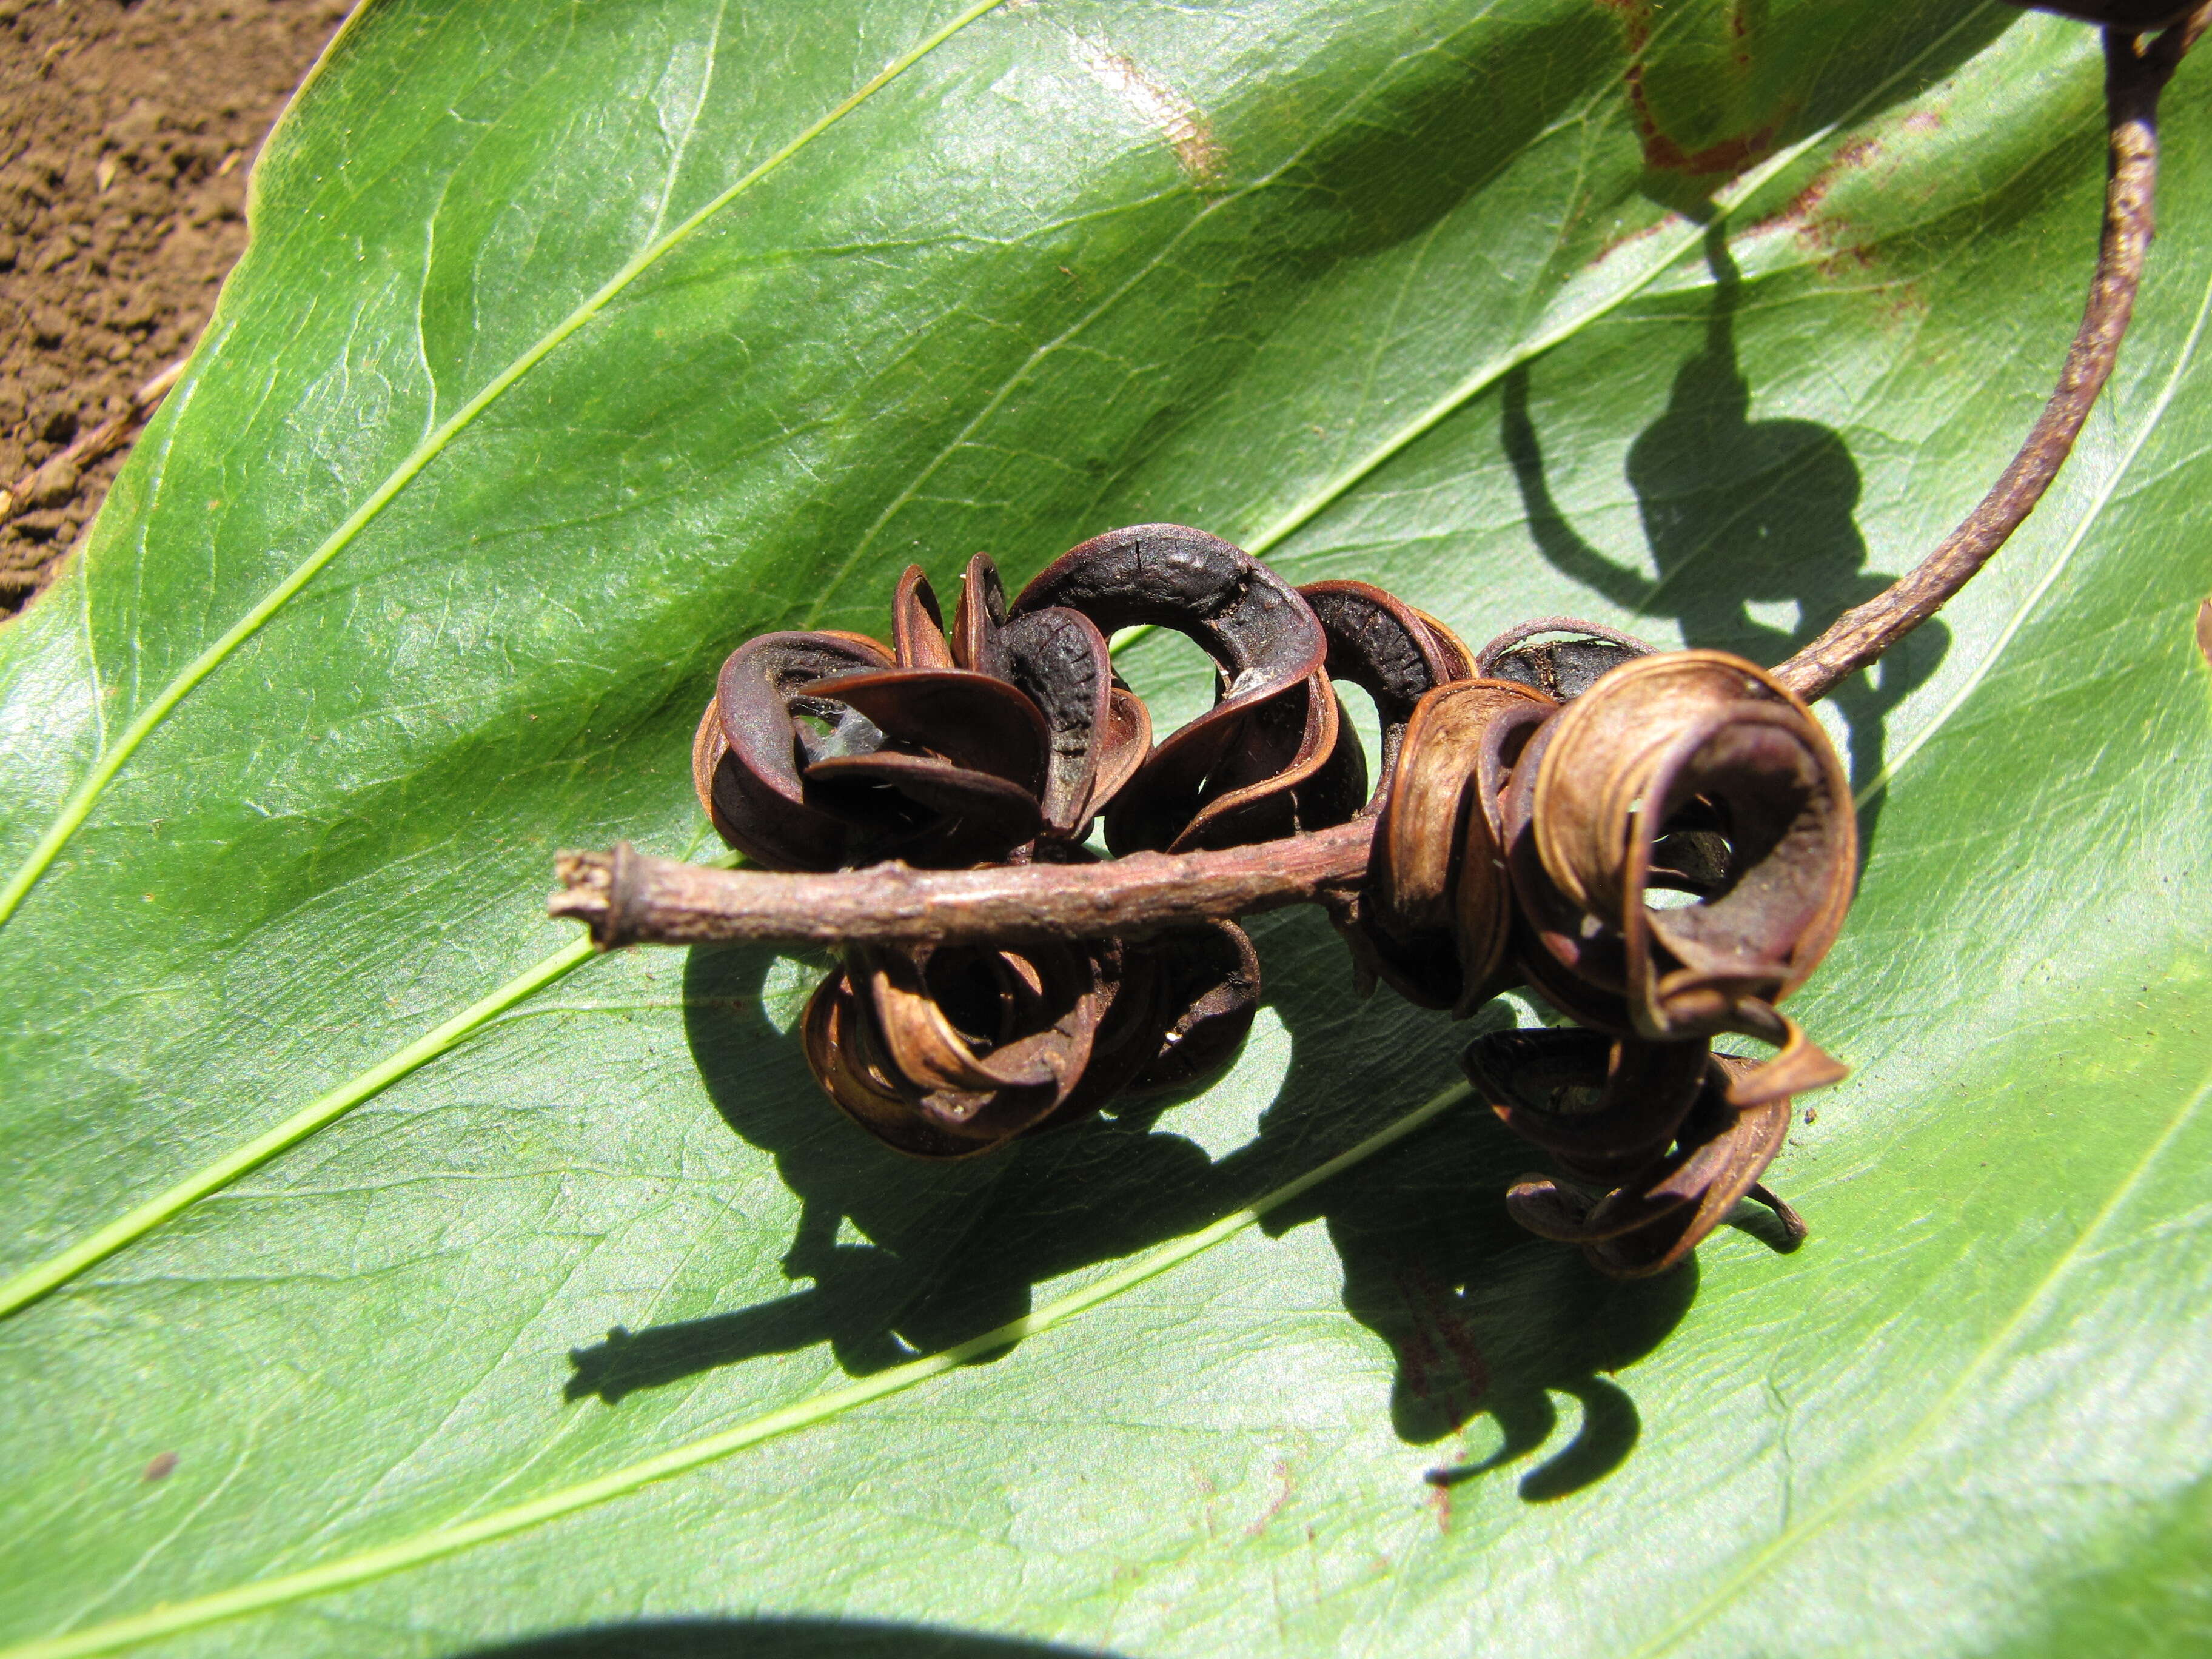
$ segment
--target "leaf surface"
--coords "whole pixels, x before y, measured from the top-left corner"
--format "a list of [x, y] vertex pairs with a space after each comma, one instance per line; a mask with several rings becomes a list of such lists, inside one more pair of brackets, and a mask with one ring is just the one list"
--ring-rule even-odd
[[[1235, 1073], [1200, 1097], [940, 1170], [897, 1159], [836, 1118], [805, 1073], [792, 1025], [820, 966], [756, 951], [635, 952], [534, 981], [383, 1074], [435, 1028], [572, 943], [540, 910], [558, 846], [696, 847], [687, 737], [723, 653], [766, 628], [882, 628], [891, 580], [917, 558], [942, 585], [981, 546], [1018, 580], [1109, 525], [1177, 519], [1245, 541], [1294, 578], [1380, 580], [1472, 639], [1562, 611], [1773, 663], [1910, 562], [1979, 496], [2048, 391], [2094, 256], [2103, 159], [2094, 34], [1993, 3], [1158, 4], [549, 6], [512, 0], [374, 0], [343, 33], [259, 165], [250, 247], [195, 362], [121, 477], [79, 568], [0, 638], [0, 861], [22, 866], [76, 793], [88, 810], [0, 933], [0, 1273], [33, 1268], [325, 1097], [325, 1126], [0, 1322], [0, 1639], [30, 1644], [388, 1550], [392, 1565], [167, 1638], [174, 1653], [673, 1654], [829, 1651], [846, 1619], [902, 1652], [1513, 1654], [2185, 1653], [2204, 1642], [2212, 1258], [2207, 668], [2194, 643], [2212, 381], [2212, 123], [2194, 63], [2172, 98], [2160, 244], [2118, 376], [2058, 489], [1991, 570], [1830, 713], [1859, 786], [1869, 856], [1844, 941], [1792, 1011], [1856, 1073], [1798, 1129], [1774, 1176], [1815, 1230], [1789, 1257], [1738, 1229], [1658, 1284], [1611, 1287], [1506, 1221], [1499, 1195], [1529, 1156], [1460, 1109], [1245, 1226], [1201, 1235], [1435, 1098], [1469, 1030], [1351, 990], [1341, 950], [1311, 916], [1258, 928], [1270, 1003]], [[1053, 1329], [652, 1483], [587, 1486], [1073, 1297]], [[1165, 726], [1208, 695], [1195, 654], [1149, 636], [1123, 656]], [[416, 1547], [522, 1505], [539, 1522], [463, 1549]]]

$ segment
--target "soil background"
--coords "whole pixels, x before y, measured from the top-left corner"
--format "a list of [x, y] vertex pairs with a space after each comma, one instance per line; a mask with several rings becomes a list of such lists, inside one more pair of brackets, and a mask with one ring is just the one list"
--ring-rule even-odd
[[[8, 487], [103, 421], [130, 412], [132, 392], [189, 351], [246, 240], [243, 206], [247, 173], [274, 118], [349, 8], [336, 0], [0, 0], [0, 489]], [[88, 466], [64, 495], [56, 477], [0, 526], [0, 617], [15, 611], [50, 583], [102, 500], [128, 444]]]

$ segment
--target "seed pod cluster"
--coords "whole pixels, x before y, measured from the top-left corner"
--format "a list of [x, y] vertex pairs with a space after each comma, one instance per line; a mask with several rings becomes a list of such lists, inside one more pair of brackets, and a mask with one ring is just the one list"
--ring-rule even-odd
[[[1775, 1006], [1815, 968], [1841, 928], [1856, 865], [1856, 822], [1843, 766], [1803, 703], [1754, 664], [1717, 651], [1659, 652], [1609, 629], [1556, 617], [1512, 630], [1477, 654], [1475, 677], [1440, 685], [1418, 704], [1384, 791], [1365, 889], [1351, 928], [1355, 953], [1409, 1000], [1464, 1014], [1504, 989], [1525, 985], [1582, 1029], [1510, 1033], [1479, 1040], [1466, 1056], [1468, 1075], [1509, 1127], [1553, 1156], [1561, 1176], [1529, 1176], [1508, 1198], [1515, 1216], [1542, 1236], [1582, 1243], [1598, 1267], [1620, 1277], [1660, 1271], [1679, 1261], [1747, 1193], [1781, 1145], [1793, 1094], [1838, 1080], [1844, 1072]], [[1747, 1034], [1778, 1048], [1764, 1065], [1711, 1053], [1712, 1037]]]
[[[1051, 563], [1009, 604], [988, 556], [969, 562], [950, 629], [919, 567], [895, 590], [890, 642], [834, 632], [767, 634], [726, 661], [694, 745], [697, 791], [725, 840], [769, 869], [832, 870], [896, 858], [924, 868], [1091, 861], [1094, 823], [1112, 855], [1253, 847], [1369, 816], [1375, 823], [1364, 884], [1336, 918], [1362, 971], [1420, 1005], [1465, 1014], [1503, 989], [1527, 986], [1575, 1024], [1481, 1038], [1468, 1051], [1468, 1073], [1507, 1127], [1552, 1156], [1559, 1173], [1518, 1182], [1507, 1202], [1534, 1232], [1579, 1244], [1603, 1272], [1635, 1277], [1678, 1262], [1747, 1194], [1796, 1218], [1757, 1183], [1787, 1130], [1792, 1095], [1842, 1074], [1776, 1006], [1811, 973], [1840, 928], [1856, 866], [1855, 818], [1838, 759], [1806, 706], [1765, 670], [1717, 651], [1661, 652], [1601, 626], [1554, 617], [1522, 625], [1473, 653], [1442, 623], [1371, 584], [1331, 580], [1297, 589], [1228, 542], [1183, 526], [1149, 524], [1098, 536]], [[992, 944], [851, 945], [811, 1005], [803, 1027], [809, 1064], [837, 1105], [888, 1144], [923, 1158], [964, 1157], [1089, 1115], [1119, 1094], [1188, 1087], [1227, 1062], [1251, 1024], [1261, 981], [1250, 940], [1233, 922], [1215, 921], [1127, 937]], [[1135, 623], [1183, 632], [1217, 665], [1213, 708], [1156, 743], [1146, 708], [1114, 673], [1107, 636]], [[1345, 681], [1370, 693], [1382, 726], [1376, 790], [1334, 690]], [[1763, 1065], [1711, 1049], [1724, 1033], [1762, 1039], [1778, 1051]]]
[[[694, 783], [722, 839], [770, 870], [828, 870], [897, 859], [923, 869], [1095, 859], [1085, 841], [1100, 819], [1111, 852], [1186, 851], [1249, 844], [1346, 821], [1363, 805], [1365, 770], [1324, 668], [1332, 639], [1306, 599], [1230, 543], [1181, 526], [1120, 529], [1072, 549], [1007, 603], [994, 562], [980, 553], [969, 562], [950, 629], [921, 568], [908, 569], [894, 592], [890, 644], [842, 632], [773, 633], [749, 641], [726, 661], [694, 744]], [[1259, 964], [1243, 930], [1226, 921], [1121, 939], [980, 949], [855, 947], [816, 995], [804, 1025], [809, 1063], [831, 1097], [866, 1129], [902, 1150], [927, 1158], [966, 1156], [1093, 1112], [1117, 1094], [1188, 1087], [1227, 1062], [1257, 1010]], [[1194, 639], [1218, 666], [1215, 706], [1155, 744], [1147, 708], [1113, 672], [1106, 635], [1134, 623], [1169, 627]]]

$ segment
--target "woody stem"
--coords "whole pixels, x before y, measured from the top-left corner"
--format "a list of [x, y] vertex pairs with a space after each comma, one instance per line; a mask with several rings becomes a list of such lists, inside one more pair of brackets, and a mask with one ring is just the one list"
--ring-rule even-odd
[[958, 945], [1146, 936], [1178, 926], [1251, 915], [1303, 903], [1337, 906], [1347, 902], [1366, 873], [1372, 820], [1363, 818], [1328, 830], [1247, 847], [1178, 854], [1142, 853], [1097, 864], [1035, 864], [943, 872], [917, 871], [898, 862], [822, 875], [707, 868], [636, 854], [625, 842], [605, 853], [563, 853], [557, 869], [565, 887], [549, 901], [550, 914], [583, 921], [603, 950], [641, 942], [674, 945], [742, 940], [828, 946], [854, 942]]
[[2114, 29], [2105, 33], [2110, 165], [2100, 255], [2079, 329], [2052, 395], [2017, 453], [1983, 501], [1919, 565], [1874, 599], [1844, 614], [1820, 636], [1775, 670], [1777, 678], [1808, 702], [1825, 695], [1850, 675], [1869, 666], [1963, 588], [2032, 513], [2065, 462], [2112, 368], [2133, 313], [2144, 262], [2154, 233], [2154, 198], [2159, 161], [2157, 113], [2161, 92], [2180, 61], [2212, 20], [2212, 0], [2152, 40]]

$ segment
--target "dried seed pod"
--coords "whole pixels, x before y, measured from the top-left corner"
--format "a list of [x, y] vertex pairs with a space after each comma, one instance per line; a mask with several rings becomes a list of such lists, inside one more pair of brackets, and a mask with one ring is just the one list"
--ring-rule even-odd
[[1709, 1048], [1704, 1042], [1650, 1042], [1635, 1038], [1615, 1039], [1586, 1030], [1528, 1030], [1498, 1033], [1476, 1040], [1462, 1056], [1466, 1073], [1509, 1129], [1553, 1156], [1571, 1177], [1608, 1187], [1635, 1179], [1665, 1153], [1707, 1082]]
[[832, 1099], [870, 1132], [904, 1152], [931, 1158], [968, 1156], [1003, 1144], [1049, 1116], [1082, 1080], [1097, 1032], [1119, 989], [1119, 951], [1110, 945], [1089, 947], [1060, 945], [1020, 951], [973, 948], [854, 949], [846, 966], [816, 991], [805, 1024], [811, 1069]]
[[1010, 623], [995, 566], [981, 553], [969, 562], [949, 642], [936, 598], [918, 565], [902, 574], [891, 603], [893, 650], [860, 635], [823, 632], [763, 635], [732, 653], [694, 743], [694, 781], [722, 837], [769, 868], [825, 870], [896, 857], [925, 867], [955, 867], [1035, 855], [1035, 842], [1079, 842], [1095, 812], [1141, 763], [1151, 727], [1142, 705], [1114, 679], [1103, 636], [1077, 612], [1046, 608]]
[[[1355, 684], [1369, 692], [1376, 705], [1382, 732], [1376, 776], [1386, 787], [1393, 775], [1406, 728], [1419, 700], [1440, 686], [1472, 677], [1473, 658], [1449, 628], [1380, 588], [1361, 581], [1337, 580], [1305, 585], [1296, 591], [1311, 607], [1327, 641], [1326, 670], [1332, 681]], [[1355, 734], [1340, 725], [1337, 754], [1330, 758], [1349, 783], [1339, 788], [1354, 797], [1364, 797], [1364, 763]], [[1380, 810], [1380, 793], [1375, 801], [1364, 803], [1370, 810]]]
[[1447, 684], [1421, 698], [1411, 712], [1382, 798], [1353, 939], [1364, 944], [1370, 966], [1403, 995], [1420, 1006], [1466, 1011], [1494, 993], [1511, 932], [1510, 893], [1502, 857], [1502, 795], [1522, 748], [1558, 706], [1540, 691], [1509, 681], [1474, 679]]
[[826, 757], [880, 749], [883, 734], [856, 711], [805, 696], [803, 688], [831, 675], [889, 665], [891, 653], [865, 636], [826, 633], [773, 633], [748, 641], [726, 659], [694, 743], [694, 787], [723, 839], [759, 863], [775, 869], [830, 870], [855, 860], [860, 848], [881, 836], [807, 791], [800, 769]]
[[1008, 616], [1002, 583], [994, 561], [985, 553], [972, 555], [964, 570], [950, 645], [955, 665], [1004, 679], [1009, 677], [1003, 634]]
[[1174, 930], [1129, 946], [1113, 940], [1004, 949], [855, 949], [846, 966], [818, 988], [806, 1013], [804, 1035], [810, 1066], [829, 1097], [870, 1133], [909, 1155], [936, 1159], [969, 1157], [1091, 1115], [1119, 1094], [1191, 1087], [1228, 1062], [1248, 1031], [1258, 1003], [1259, 968], [1249, 939], [1231, 923]]
[[1520, 975], [1553, 1006], [1586, 1027], [1616, 1036], [1635, 1035], [1636, 1029], [1626, 1000], [1627, 970], [1625, 948], [1618, 931], [1594, 921], [1560, 891], [1543, 866], [1533, 830], [1536, 786], [1557, 723], [1547, 722], [1528, 737], [1499, 801], [1498, 836], [1514, 897], [1512, 958]]
[[1300, 787], [1314, 777], [1335, 746], [1339, 712], [1322, 668], [1327, 642], [1309, 606], [1283, 580], [1229, 543], [1184, 526], [1146, 525], [1114, 531], [1072, 549], [1030, 582], [1012, 606], [1014, 621], [1054, 606], [1081, 613], [1103, 634], [1138, 623], [1164, 626], [1190, 636], [1217, 661], [1223, 685], [1215, 707], [1158, 744], [1115, 797], [1104, 813], [1109, 846], [1117, 854], [1146, 849], [1185, 851], [1268, 839], [1341, 819], [1301, 811]]
[[946, 640], [942, 612], [921, 566], [911, 563], [902, 574], [895, 588], [891, 609], [893, 645], [896, 662], [902, 667], [921, 669], [951, 668], [957, 665]]
[[1806, 1236], [1804, 1222], [1758, 1181], [1785, 1140], [1792, 1108], [1786, 1097], [1742, 1109], [1731, 1103], [1730, 1089], [1753, 1065], [1734, 1056], [1709, 1055], [1702, 1043], [1611, 1044], [1595, 1034], [1577, 1031], [1517, 1031], [1478, 1040], [1465, 1056], [1468, 1075], [1510, 1128], [1553, 1152], [1565, 1176], [1525, 1176], [1508, 1192], [1508, 1210], [1523, 1226], [1541, 1237], [1581, 1245], [1595, 1267], [1619, 1279], [1650, 1276], [1679, 1264], [1747, 1196], [1775, 1210], [1792, 1243]]
[[1221, 921], [1168, 930], [1127, 948], [1132, 957], [1146, 959], [1156, 981], [1152, 1051], [1128, 1077], [1125, 1091], [1140, 1095], [1190, 1089], [1227, 1066], [1248, 1035], [1258, 1008], [1261, 981], [1259, 960], [1249, 936], [1235, 923]]
[[[1142, 748], [1133, 749], [1128, 727], [1116, 723], [1115, 686], [1106, 639], [1088, 618], [1072, 610], [1053, 606], [1024, 616], [1003, 629], [1004, 647], [1009, 676], [1040, 714], [1049, 734], [1045, 770], [1039, 793], [1044, 823], [1055, 836], [1078, 840], [1095, 811], [1093, 801], [1107, 799], [1142, 759]], [[1142, 732], [1149, 738], [1149, 720], [1141, 703], [1124, 692], [1123, 719], [1142, 719]]]
[[[1606, 626], [1575, 618], [1554, 617], [1522, 623], [1491, 640], [1476, 655], [1473, 671], [1477, 677], [1510, 680], [1534, 687], [1558, 702], [1570, 701], [1585, 691], [1604, 673], [1637, 657], [1653, 655], [1656, 648], [1637, 638]], [[1547, 635], [1563, 635], [1556, 639], [1541, 638]]]
[[[1620, 989], [1636, 1030], [1651, 1039], [1681, 1039], [1736, 1030], [1784, 1045], [1791, 1087], [1806, 1086], [1824, 1067], [1772, 1005], [1803, 982], [1834, 940], [1848, 907], [1856, 863], [1856, 824], [1845, 775], [1828, 738], [1804, 706], [1762, 669], [1724, 653], [1696, 650], [1646, 657], [1619, 666], [1568, 707], [1544, 735], [1528, 823], [1544, 874], [1581, 919], [1565, 951], [1555, 925], [1542, 927], [1553, 957], [1609, 992], [1616, 984], [1591, 940], [1617, 952]], [[1650, 904], [1650, 892], [1668, 887], [1692, 893], [1695, 902], [1668, 909]]]

